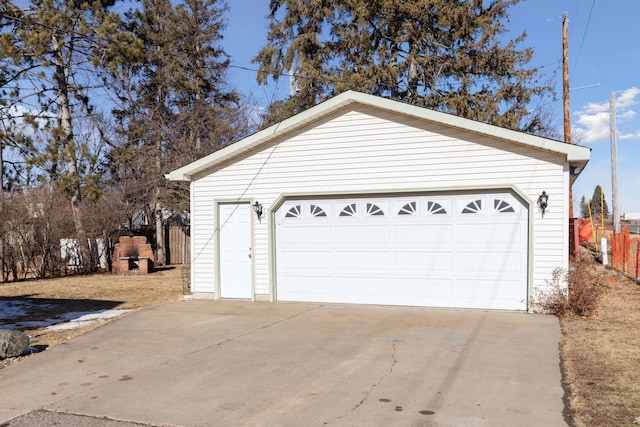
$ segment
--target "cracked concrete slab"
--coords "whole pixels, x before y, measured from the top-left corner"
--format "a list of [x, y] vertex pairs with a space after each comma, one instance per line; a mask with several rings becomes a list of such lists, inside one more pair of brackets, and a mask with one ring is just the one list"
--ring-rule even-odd
[[19, 426], [20, 417], [78, 417], [152, 425], [193, 426], [299, 426], [409, 425], [420, 426], [562, 426], [564, 422], [559, 352], [560, 328], [555, 317], [511, 312], [298, 303], [265, 303], [230, 301], [181, 301], [138, 312], [0, 371], [0, 382], [5, 390], [13, 390], [0, 401], [0, 423]]

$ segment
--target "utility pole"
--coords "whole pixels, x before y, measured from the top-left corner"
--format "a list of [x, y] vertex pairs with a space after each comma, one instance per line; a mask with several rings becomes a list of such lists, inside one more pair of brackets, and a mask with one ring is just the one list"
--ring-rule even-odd
[[564, 122], [564, 143], [571, 143], [570, 124], [570, 108], [569, 85], [569, 71], [568, 48], [568, 20], [566, 12], [563, 16], [562, 26], [563, 30], [563, 38], [562, 36], [563, 44], [562, 50], [563, 58], [563, 100]]
[[[569, 71], [568, 48], [568, 18], [566, 13], [564, 13], [562, 23], [562, 45], [563, 67], [563, 100], [564, 122], [564, 143], [571, 143], [570, 110], [569, 87]], [[569, 218], [574, 218], [573, 207], [573, 201], [572, 186], [570, 181], [569, 186]]]
[[610, 98], [610, 128], [611, 150], [612, 189], [612, 205], [613, 227], [613, 231], [615, 234], [620, 233], [620, 217], [618, 211], [617, 166], [617, 153], [616, 130], [615, 94], [611, 91]]

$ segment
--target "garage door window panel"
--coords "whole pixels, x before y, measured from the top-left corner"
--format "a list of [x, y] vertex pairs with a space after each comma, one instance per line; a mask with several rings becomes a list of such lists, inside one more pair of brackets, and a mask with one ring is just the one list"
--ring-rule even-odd
[[285, 215], [286, 218], [296, 218], [301, 217], [302, 212], [302, 208], [301, 205], [295, 205], [289, 209]]
[[349, 203], [349, 204], [343, 207], [340, 211], [339, 216], [344, 217], [352, 217], [356, 216], [358, 211], [357, 207], [357, 203]]
[[411, 202], [403, 204], [403, 206], [399, 209], [397, 214], [400, 216], [417, 216], [418, 214], [417, 202], [415, 201], [411, 201]]
[[467, 204], [463, 209], [461, 213], [464, 214], [478, 214], [482, 213], [482, 201], [481, 199], [477, 199], [467, 203]]
[[498, 199], [494, 199], [494, 211], [498, 213], [516, 213], [516, 212], [513, 206], [508, 202], [504, 200]]
[[383, 202], [378, 202], [376, 203], [366, 203], [366, 212], [367, 216], [385, 216], [385, 214], [386, 204], [382, 203]]
[[312, 217], [327, 217], [326, 211], [320, 206], [315, 204], [311, 204], [309, 207], [309, 212]]
[[428, 215], [444, 215], [448, 214], [448, 208], [444, 206], [449, 205], [443, 202], [439, 202], [430, 200], [427, 200], [426, 213]]

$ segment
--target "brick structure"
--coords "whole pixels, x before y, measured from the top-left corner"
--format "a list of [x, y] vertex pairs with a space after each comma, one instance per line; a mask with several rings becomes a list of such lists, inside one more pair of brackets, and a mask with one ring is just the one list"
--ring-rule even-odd
[[153, 272], [154, 266], [154, 257], [151, 245], [147, 243], [147, 238], [144, 236], [136, 236], [132, 237], [126, 236], [121, 236], [119, 242], [115, 246], [113, 256], [113, 273], [125, 275], [128, 274], [147, 274]]

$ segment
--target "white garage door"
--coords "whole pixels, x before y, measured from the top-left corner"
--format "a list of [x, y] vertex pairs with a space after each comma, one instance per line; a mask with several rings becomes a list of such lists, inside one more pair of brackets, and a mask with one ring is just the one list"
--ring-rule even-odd
[[276, 248], [277, 300], [296, 301], [506, 309], [526, 310], [527, 296], [528, 213], [526, 207], [510, 192], [466, 194], [429, 196], [304, 200], [288, 200], [278, 210], [276, 216]]

